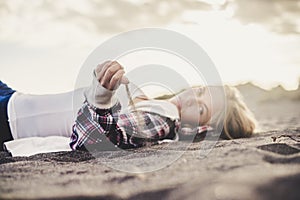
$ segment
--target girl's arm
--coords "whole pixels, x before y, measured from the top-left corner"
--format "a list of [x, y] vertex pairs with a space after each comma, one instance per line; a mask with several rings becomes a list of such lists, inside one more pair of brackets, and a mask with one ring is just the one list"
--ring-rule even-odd
[[[97, 66], [95, 71], [92, 85], [86, 90], [85, 94], [86, 100], [80, 110], [73, 128], [70, 145], [73, 150], [80, 149], [95, 150], [93, 149], [103, 150], [116, 149], [116, 147], [125, 148], [131, 148], [143, 146], [149, 143], [157, 143], [158, 140], [165, 139], [173, 139], [176, 133], [170, 134], [176, 125], [171, 120], [151, 113], [142, 112], [138, 114], [134, 112], [127, 114], [120, 114], [121, 106], [117, 99], [114, 96], [114, 92], [119, 86], [121, 82], [124, 83], [129, 82], [123, 76], [124, 72], [123, 67], [118, 63], [109, 61]], [[142, 126], [138, 123], [142, 117], [144, 122]]]
[[[122, 106], [117, 102], [113, 107], [105, 109], [100, 109], [90, 105], [88, 102], [85, 102], [79, 112], [76, 122], [73, 127], [73, 131], [70, 145], [73, 150], [77, 149], [82, 150], [114, 150], [118, 148], [126, 149], [131, 148], [135, 148], [145, 146], [148, 144], [156, 144], [159, 140], [166, 139], [174, 139], [176, 136], [175, 129], [178, 129], [177, 124], [169, 119], [155, 114], [145, 112], [141, 112], [138, 116], [133, 112], [126, 114], [118, 114]], [[137, 118], [141, 117], [145, 122], [142, 128], [137, 119]]]

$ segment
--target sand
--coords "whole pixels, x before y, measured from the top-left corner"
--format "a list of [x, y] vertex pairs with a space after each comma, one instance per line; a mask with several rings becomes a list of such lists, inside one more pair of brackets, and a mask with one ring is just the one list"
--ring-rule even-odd
[[[60, 152], [34, 155], [30, 157], [12, 157], [6, 152], [0, 152], [0, 199], [148, 199], [257, 199], [300, 199], [300, 122], [300, 90], [288, 92], [279, 87], [271, 91], [264, 91], [250, 84], [246, 84], [238, 87], [245, 97], [246, 102], [254, 112], [259, 122], [259, 131], [252, 138], [231, 140], [219, 140], [206, 157], [200, 157], [200, 149], [206, 149], [198, 143], [191, 144], [188, 149], [182, 148], [186, 143], [182, 142], [175, 143], [168, 151], [164, 148], [169, 144], [164, 144], [153, 147], [138, 149], [129, 155], [121, 156], [119, 152], [101, 152], [97, 154], [97, 159], [87, 152]], [[168, 164], [160, 170], [144, 173], [129, 173], [111, 168], [107, 163], [112, 159], [120, 162], [115, 168], [125, 168], [129, 166], [136, 166], [130, 171], [136, 171], [147, 168], [146, 164], [151, 163], [156, 166], [171, 157], [175, 152], [182, 156]], [[155, 153], [160, 150], [159, 158]]]

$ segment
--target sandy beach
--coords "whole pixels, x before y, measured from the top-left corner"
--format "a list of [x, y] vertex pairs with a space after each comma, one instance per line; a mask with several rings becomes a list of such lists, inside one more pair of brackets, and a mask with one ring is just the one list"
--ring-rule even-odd
[[[12, 157], [6, 152], [0, 152], [0, 199], [110, 199], [114, 200], [121, 199], [129, 199], [133, 200], [142, 199], [186, 199], [190, 200], [199, 199], [286, 199], [300, 199], [300, 105], [300, 88], [295, 91], [286, 91], [279, 86], [268, 92], [251, 84], [245, 84], [237, 86], [244, 96], [246, 102], [254, 113], [259, 123], [258, 131], [253, 137], [245, 139], [227, 140], [219, 140], [207, 156], [203, 158], [198, 155], [201, 142], [192, 143], [188, 149], [182, 149], [183, 142], [177, 142], [171, 150], [164, 150], [165, 144], [152, 147], [139, 149], [129, 156], [121, 156], [116, 152], [101, 152], [96, 159], [87, 152], [61, 152], [41, 154], [28, 157]], [[129, 163], [134, 163], [142, 167], [146, 160], [155, 163], [161, 161], [156, 155], [156, 150], [160, 150], [164, 160], [170, 155], [170, 151], [178, 152], [182, 156], [162, 169], [146, 173], [129, 173], [113, 169], [102, 163], [112, 158], [120, 161], [120, 167]]]

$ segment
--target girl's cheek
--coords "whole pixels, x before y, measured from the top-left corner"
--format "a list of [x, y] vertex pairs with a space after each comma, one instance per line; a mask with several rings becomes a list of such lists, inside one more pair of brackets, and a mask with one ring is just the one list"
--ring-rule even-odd
[[199, 113], [197, 108], [195, 107], [190, 107], [187, 111], [186, 116], [187, 114], [188, 118], [187, 116], [188, 120], [196, 126], [200, 125], [199, 124], [200, 118], [200, 113]]

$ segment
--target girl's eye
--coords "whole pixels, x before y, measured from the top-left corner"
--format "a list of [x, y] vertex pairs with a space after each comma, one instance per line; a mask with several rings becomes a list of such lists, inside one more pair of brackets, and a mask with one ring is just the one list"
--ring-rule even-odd
[[204, 92], [204, 87], [200, 87], [198, 90], [199, 95], [202, 95]]
[[203, 106], [200, 106], [200, 114], [201, 116], [204, 112]]

